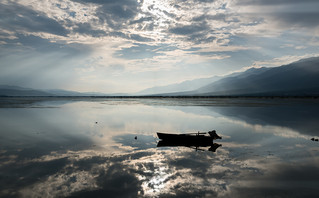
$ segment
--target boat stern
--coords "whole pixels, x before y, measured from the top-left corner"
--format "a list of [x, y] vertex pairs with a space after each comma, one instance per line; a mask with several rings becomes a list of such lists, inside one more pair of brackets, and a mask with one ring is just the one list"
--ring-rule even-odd
[[209, 131], [208, 134], [214, 139], [222, 139], [222, 137], [217, 134], [215, 130], [211, 130], [213, 131]]

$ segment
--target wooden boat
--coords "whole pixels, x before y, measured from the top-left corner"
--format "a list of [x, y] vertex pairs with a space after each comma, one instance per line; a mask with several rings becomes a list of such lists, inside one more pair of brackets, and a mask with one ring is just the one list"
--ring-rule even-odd
[[213, 131], [205, 132], [201, 132], [185, 134], [175, 134], [163, 133], [157, 132], [158, 137], [160, 140], [157, 145], [157, 147], [177, 147], [182, 146], [192, 148], [198, 150], [204, 150], [199, 147], [210, 147], [207, 151], [215, 152], [217, 148], [221, 146], [221, 144], [217, 144], [213, 142], [213, 140], [220, 139], [222, 139], [216, 132], [214, 129]]
[[189, 142], [187, 141], [194, 142], [211, 142], [214, 140], [218, 139], [222, 139], [216, 132], [214, 129], [213, 131], [205, 132], [201, 132], [185, 134], [177, 134], [163, 133], [157, 132], [157, 135], [160, 140], [170, 141]]

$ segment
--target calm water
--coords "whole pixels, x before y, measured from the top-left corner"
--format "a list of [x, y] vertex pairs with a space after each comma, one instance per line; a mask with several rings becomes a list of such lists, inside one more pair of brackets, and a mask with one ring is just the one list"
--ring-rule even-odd
[[[7, 197], [316, 197], [319, 193], [319, 142], [310, 140], [319, 136], [319, 100], [306, 99], [179, 99], [62, 99], [18, 99], [2, 98], [0, 108], [0, 197]], [[214, 130], [224, 139], [214, 141], [222, 145], [214, 152], [209, 151], [207, 146], [197, 150], [186, 147], [157, 147], [156, 132], [183, 133]]]

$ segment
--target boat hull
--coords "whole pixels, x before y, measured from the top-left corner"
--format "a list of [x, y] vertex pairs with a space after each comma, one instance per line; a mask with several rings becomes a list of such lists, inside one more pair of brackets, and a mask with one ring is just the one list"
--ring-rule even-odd
[[171, 146], [175, 147], [178, 146], [182, 146], [194, 148], [197, 150], [201, 147], [211, 147], [207, 150], [214, 152], [215, 152], [217, 148], [221, 146], [221, 144], [219, 144], [213, 143], [213, 140], [220, 139], [221, 139], [221, 137], [217, 135], [215, 131], [210, 131], [211, 132], [208, 132], [209, 136], [203, 134], [208, 134], [206, 133], [200, 133], [200, 132], [192, 134], [175, 134], [163, 133], [157, 132], [158, 137], [160, 140], [157, 145], [157, 147], [164, 147]]
[[182, 143], [188, 142], [192, 142], [192, 143], [196, 142], [211, 143], [213, 140], [213, 138], [209, 136], [202, 135], [198, 135], [180, 134], [175, 134], [161, 133], [157, 132], [158, 138], [164, 141], [171, 142], [184, 142]]

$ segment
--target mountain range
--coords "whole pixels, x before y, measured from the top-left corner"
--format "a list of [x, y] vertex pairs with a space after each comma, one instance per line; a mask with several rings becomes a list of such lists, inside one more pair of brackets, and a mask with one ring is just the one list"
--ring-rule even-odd
[[179, 83], [163, 86], [152, 87], [133, 94], [108, 94], [92, 92], [88, 93], [84, 93], [72, 91], [68, 91], [59, 89], [55, 90], [39, 90], [14, 86], [0, 85], [0, 96], [319, 96], [319, 57], [311, 57], [313, 58], [303, 59], [289, 64], [276, 67], [272, 67], [252, 68], [242, 72], [233, 73], [223, 77], [219, 76], [215, 76], [208, 78], [204, 78], [186, 81]]
[[252, 68], [242, 72], [233, 73], [213, 82], [207, 84], [197, 89], [183, 92], [178, 91], [174, 92], [159, 93], [154, 95], [161, 96], [319, 96], [319, 57], [313, 57], [311, 58], [303, 59], [289, 64], [276, 67], [271, 67]]
[[0, 85], [0, 96], [102, 96], [106, 95], [106, 94], [94, 92], [86, 92], [84, 93], [80, 92], [70, 91], [59, 89], [43, 90], [39, 90], [28, 88], [21, 87], [17, 86], [4, 85]]
[[296, 95], [302, 96], [313, 95], [319, 95], [319, 57], [304, 59], [284, 66], [269, 68], [258, 68], [260, 69], [253, 68], [234, 76], [230, 76], [209, 84], [191, 92], [192, 95], [221, 95], [225, 96], [236, 95], [256, 95], [254, 96], [273, 95], [287, 96]]
[[150, 95], [166, 93], [185, 92], [189, 91], [196, 90], [204, 86], [214, 82], [221, 79], [223, 77], [219, 76], [215, 76], [207, 78], [202, 78], [191, 80], [184, 81], [180, 83], [176, 83], [164, 86], [159, 86], [148, 88], [134, 94], [135, 95], [139, 96], [140, 95]]

